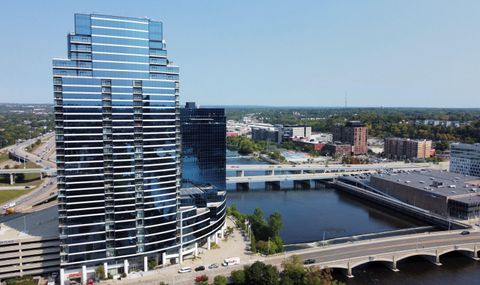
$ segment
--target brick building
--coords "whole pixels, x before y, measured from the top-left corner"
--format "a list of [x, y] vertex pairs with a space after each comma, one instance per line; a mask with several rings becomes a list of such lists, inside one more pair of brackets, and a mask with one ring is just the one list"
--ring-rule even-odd
[[354, 155], [366, 154], [368, 151], [368, 147], [367, 143], [368, 133], [367, 127], [362, 123], [358, 121], [349, 121], [344, 125], [338, 124], [334, 126], [333, 131], [333, 141], [337, 143], [337, 141], [349, 144], [352, 146], [352, 151]]
[[414, 140], [402, 138], [386, 138], [384, 146], [384, 153], [385, 157], [396, 159], [424, 159], [430, 157], [432, 152], [432, 140]]

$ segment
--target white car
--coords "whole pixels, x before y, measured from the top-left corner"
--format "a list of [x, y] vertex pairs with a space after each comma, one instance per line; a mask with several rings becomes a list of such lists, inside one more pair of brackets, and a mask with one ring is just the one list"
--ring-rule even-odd
[[190, 267], [182, 267], [184, 268], [180, 268], [178, 271], [178, 273], [187, 273], [192, 271], [192, 268]]

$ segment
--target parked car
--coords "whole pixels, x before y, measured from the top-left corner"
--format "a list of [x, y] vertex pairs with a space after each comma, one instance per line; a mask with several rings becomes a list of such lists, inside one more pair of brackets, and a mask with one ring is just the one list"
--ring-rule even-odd
[[236, 265], [240, 264], [240, 258], [238, 257], [231, 257], [233, 258], [229, 258], [225, 259], [223, 263], [222, 262], [222, 266], [226, 266], [225, 267], [229, 266]]
[[304, 262], [305, 265], [312, 264], [316, 263], [316, 260], [314, 259], [306, 259]]
[[219, 265], [215, 263], [208, 266], [210, 267], [207, 268], [211, 269], [214, 269], [219, 267]]
[[199, 266], [195, 268], [195, 271], [198, 271], [196, 272], [200, 271], [204, 271], [205, 270], [205, 266]]
[[461, 234], [462, 235], [468, 235], [471, 233], [469, 231], [465, 230], [466, 231], [462, 231]]
[[180, 268], [178, 271], [178, 273], [187, 273], [192, 271], [192, 268], [190, 267], [182, 267], [184, 268]]

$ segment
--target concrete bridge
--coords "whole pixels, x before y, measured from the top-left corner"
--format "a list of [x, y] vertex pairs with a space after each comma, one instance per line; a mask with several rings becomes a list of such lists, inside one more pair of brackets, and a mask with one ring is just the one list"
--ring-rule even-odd
[[390, 163], [364, 164], [327, 165], [323, 164], [303, 164], [299, 165], [287, 164], [278, 164], [270, 165], [266, 164], [244, 165], [234, 165], [230, 164], [226, 166], [227, 172], [236, 172], [236, 176], [245, 176], [245, 172], [253, 173], [252, 172], [275, 175], [277, 174], [292, 173], [298, 173], [302, 174], [307, 173], [327, 173], [367, 171], [403, 170], [409, 170], [427, 168], [433, 166], [429, 163], [414, 163], [392, 162]]
[[378, 262], [385, 265], [393, 271], [399, 271], [398, 263], [411, 257], [416, 256], [421, 256], [439, 267], [441, 264], [441, 256], [447, 253], [455, 251], [462, 253], [475, 260], [478, 260], [478, 252], [480, 249], [480, 233], [476, 231], [469, 232], [469, 234], [462, 234], [462, 231], [447, 231], [443, 232], [418, 234], [376, 239], [365, 241], [356, 242], [289, 252], [285, 254], [279, 254], [272, 257], [268, 257], [265, 261], [271, 264], [277, 265], [289, 255], [297, 255], [304, 259], [315, 259], [314, 265], [323, 268], [342, 269], [348, 277], [353, 277], [353, 270], [357, 267], [361, 265], [373, 262]]
[[316, 164], [294, 165], [287, 164], [281, 165], [227, 165], [227, 173], [235, 172], [235, 176], [227, 176], [226, 182], [230, 184], [235, 184], [238, 191], [250, 190], [250, 183], [257, 182], [265, 182], [265, 188], [268, 190], [280, 190], [280, 182], [285, 181], [293, 181], [293, 189], [310, 189], [312, 180], [315, 188], [321, 188], [325, 184], [324, 180], [334, 179], [340, 176], [370, 173], [380, 172], [379, 171], [424, 169], [431, 165], [427, 163], [406, 164], [404, 163], [384, 163], [382, 164], [348, 165], [337, 165], [329, 166]]
[[265, 182], [265, 188], [268, 190], [281, 190], [280, 182], [285, 181], [293, 181], [293, 188], [296, 190], [304, 190], [312, 188], [311, 187], [312, 180], [316, 189], [324, 187], [325, 183], [324, 180], [330, 180], [342, 175], [346, 175], [364, 173], [372, 173], [375, 171], [356, 171], [358, 172], [326, 173], [293, 174], [279, 175], [270, 174], [270, 175], [259, 176], [227, 177], [226, 182], [232, 184], [236, 184], [236, 189], [240, 191], [248, 191], [250, 188], [250, 183], [257, 182]]
[[10, 185], [16, 184], [15, 183], [15, 175], [18, 174], [28, 174], [33, 173], [38, 174], [40, 175], [40, 179], [43, 180], [44, 175], [48, 176], [52, 176], [56, 174], [56, 169], [33, 168], [29, 168], [21, 169], [23, 168], [15, 169], [11, 168], [13, 169], [1, 169], [0, 171], [0, 175], [8, 175], [10, 178]]

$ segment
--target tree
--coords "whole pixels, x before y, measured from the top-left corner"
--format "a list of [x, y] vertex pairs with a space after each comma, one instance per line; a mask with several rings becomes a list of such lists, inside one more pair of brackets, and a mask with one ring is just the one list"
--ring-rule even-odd
[[279, 212], [275, 212], [271, 214], [268, 219], [268, 224], [270, 229], [270, 233], [272, 237], [274, 236], [278, 236], [280, 232], [280, 231], [283, 227], [282, 217], [280, 213]]
[[282, 279], [287, 279], [293, 282], [288, 284], [300, 285], [303, 285], [305, 274], [305, 268], [302, 261], [299, 256], [293, 255], [286, 260], [282, 262], [282, 266], [283, 270], [282, 275]]
[[256, 239], [254, 234], [251, 235], [250, 245], [251, 243], [250, 248], [251, 252], [256, 253], [257, 251], [256, 243]]
[[306, 273], [304, 281], [304, 285], [339, 285], [343, 284], [333, 279], [332, 274], [332, 270], [328, 268], [323, 270], [313, 266], [306, 269]]
[[104, 279], [105, 277], [105, 270], [103, 265], [99, 265], [95, 270], [95, 275], [100, 279]]
[[259, 261], [257, 261], [245, 270], [245, 280], [246, 284], [265, 285], [278, 285], [280, 277], [278, 271], [276, 267], [271, 265], [267, 265]]
[[260, 208], [255, 208], [254, 211], [253, 215], [254, 221], [261, 223], [263, 220], [263, 218], [264, 214], [262, 209]]
[[231, 282], [235, 285], [244, 285], [245, 283], [245, 271], [243, 270], [235, 270], [231, 272], [230, 277]]
[[227, 280], [225, 276], [215, 276], [213, 285], [227, 285]]
[[153, 270], [157, 265], [157, 264], [156, 260], [152, 259], [151, 259], [149, 260], [148, 261], [148, 268], [149, 270]]

